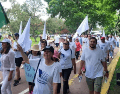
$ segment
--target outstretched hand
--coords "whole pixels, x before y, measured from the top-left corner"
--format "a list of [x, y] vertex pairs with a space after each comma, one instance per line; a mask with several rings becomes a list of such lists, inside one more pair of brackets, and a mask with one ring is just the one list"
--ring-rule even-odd
[[17, 50], [21, 52], [23, 52], [23, 51], [22, 47], [18, 44], [17, 45]]

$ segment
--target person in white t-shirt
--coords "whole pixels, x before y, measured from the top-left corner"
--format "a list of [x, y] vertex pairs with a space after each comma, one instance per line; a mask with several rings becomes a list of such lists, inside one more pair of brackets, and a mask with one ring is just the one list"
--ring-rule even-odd
[[82, 71], [81, 70], [85, 62], [86, 71], [85, 76], [86, 76], [86, 80], [89, 90], [89, 94], [100, 94], [101, 90], [103, 75], [103, 67], [105, 72], [106, 72], [105, 75], [107, 78], [109, 74], [107, 68], [107, 63], [105, 61], [104, 54], [102, 50], [100, 48], [96, 47], [97, 41], [98, 40], [94, 37], [91, 37], [89, 43], [89, 47], [85, 48], [85, 49], [82, 54], [80, 64], [79, 72], [79, 76], [82, 75]]
[[[41, 58], [41, 54], [39, 49], [39, 45], [33, 45], [31, 48], [30, 54], [28, 56], [29, 59], [34, 59]], [[29, 86], [29, 94], [32, 94], [33, 90], [33, 88], [35, 84], [31, 82], [28, 82]]]
[[63, 47], [63, 43], [65, 40], [62, 36], [60, 39], [60, 44], [59, 49], [62, 49]]
[[[106, 38], [105, 42], [107, 42], [109, 49], [110, 51], [111, 45], [111, 44], [109, 40], [109, 36], [106, 36]], [[109, 55], [108, 53], [108, 57], [106, 61], [109, 62]]]
[[[13, 86], [17, 86], [19, 83], [21, 79], [20, 74], [20, 67], [22, 63], [23, 59], [20, 52], [18, 50], [16, 45], [18, 44], [15, 42], [14, 43], [13, 49], [15, 53], [15, 57], [16, 69], [16, 80], [14, 80], [14, 82]], [[16, 39], [17, 41], [19, 38], [19, 34], [17, 33], [14, 34]]]
[[1, 69], [3, 77], [3, 81], [1, 89], [1, 92], [0, 90], [1, 94], [12, 94], [11, 85], [11, 83], [15, 75], [15, 56], [14, 52], [11, 48], [11, 43], [9, 39], [5, 39], [1, 42], [2, 44], [1, 57], [1, 61], [2, 65], [1, 63]]
[[120, 39], [118, 35], [116, 37], [116, 45], [119, 49], [119, 41]]
[[[59, 62], [59, 54], [57, 50], [54, 50], [53, 60], [56, 62]], [[61, 79], [59, 84], [58, 82], [57, 90], [57, 94], [60, 94], [61, 84]], [[62, 75], [62, 71], [60, 63], [58, 63], [60, 67], [59, 66], [60, 77], [60, 79]]]
[[54, 41], [57, 48], [59, 45], [59, 39], [60, 37], [57, 33], [54, 38], [56, 40]]
[[34, 91], [33, 89], [33, 94], [57, 94], [57, 83], [61, 82], [60, 81], [59, 67], [60, 67], [58, 63], [59, 62], [54, 62], [53, 60], [54, 48], [51, 46], [47, 46], [43, 49], [44, 53], [44, 58], [38, 59], [28, 59], [28, 58], [24, 53], [21, 47], [19, 46], [21, 45], [17, 45], [18, 48], [22, 55], [24, 62], [28, 63], [29, 64], [36, 70], [36, 74], [34, 82], [35, 82]]
[[109, 38], [110, 44], [111, 45], [110, 52], [109, 52], [112, 59], [114, 54], [114, 49], [116, 45], [116, 43], [114, 42], [116, 42], [113, 36], [111, 34]]
[[[106, 41], [105, 43], [105, 37], [101, 37], [101, 42], [99, 44], [100, 49], [102, 49], [105, 55], [105, 56], [106, 61], [109, 57], [109, 45]], [[107, 63], [109, 63], [108, 61]]]
[[68, 83], [69, 77], [71, 73], [72, 69], [73, 66], [74, 68], [74, 72], [76, 75], [76, 64], [77, 63], [73, 62], [74, 54], [70, 48], [69, 47], [69, 41], [65, 40], [63, 44], [63, 48], [58, 52], [60, 52], [59, 56], [60, 54], [60, 62], [62, 70], [63, 84], [63, 94], [64, 94], [68, 93], [66, 92], [69, 91], [69, 87]]

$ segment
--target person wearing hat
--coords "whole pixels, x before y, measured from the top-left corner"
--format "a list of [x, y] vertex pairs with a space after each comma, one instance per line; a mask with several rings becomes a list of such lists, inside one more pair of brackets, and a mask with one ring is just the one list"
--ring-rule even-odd
[[28, 59], [28, 58], [24, 53], [21, 46], [19, 45], [17, 45], [18, 48], [21, 53], [22, 56], [24, 61], [25, 62], [29, 64], [36, 70], [36, 74], [34, 82], [35, 82], [35, 85], [33, 90], [33, 94], [57, 94], [57, 83], [61, 82], [60, 81], [59, 67], [60, 67], [57, 62], [54, 62], [53, 60], [54, 48], [51, 46], [47, 46], [43, 49], [44, 53], [44, 58], [36, 59]]
[[[40, 55], [39, 45], [33, 45], [31, 48], [30, 54], [28, 56], [29, 59], [33, 59], [40, 58], [41, 53]], [[31, 82], [28, 82], [29, 86], [29, 94], [32, 94], [33, 90], [33, 88], [35, 84]]]
[[15, 73], [15, 56], [14, 52], [11, 48], [11, 43], [9, 39], [5, 39], [1, 42], [2, 44], [2, 46], [1, 55], [2, 53], [1, 60], [2, 65], [1, 68], [3, 76], [3, 81], [1, 89], [1, 94], [12, 94], [11, 88], [11, 84], [13, 77], [14, 79]]
[[16, 80], [14, 80], [14, 82], [13, 86], [17, 86], [19, 83], [21, 79], [20, 74], [20, 67], [22, 63], [23, 59], [20, 52], [18, 50], [16, 45], [17, 45], [16, 41], [19, 39], [19, 35], [20, 34], [16, 33], [14, 34], [16, 42], [15, 40], [14, 44], [13, 49], [15, 53], [15, 57], [16, 69]]
[[[99, 46], [101, 50], [102, 49], [105, 55], [105, 56], [106, 61], [109, 57], [109, 45], [106, 41], [105, 43], [105, 37], [101, 37], [101, 42], [99, 42]], [[109, 63], [108, 61], [107, 63]]]

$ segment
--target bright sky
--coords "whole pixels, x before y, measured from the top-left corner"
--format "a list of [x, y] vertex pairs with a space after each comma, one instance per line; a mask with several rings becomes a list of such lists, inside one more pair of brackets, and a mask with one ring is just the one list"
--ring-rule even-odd
[[[42, 2], [45, 6], [46, 7], [43, 9], [45, 12], [40, 18], [45, 21], [45, 19], [46, 21], [49, 17], [45, 8], [47, 7], [48, 7], [47, 1], [46, 3], [44, 0], [41, 0]], [[11, 7], [11, 2], [10, 4], [9, 0], [6, 1], [8, 2], [1, 2], [3, 7], [8, 9], [9, 8]], [[16, 0], [18, 3], [22, 5], [26, 0]], [[0, 0], [0, 1], [1, 1], [2, 0]]]

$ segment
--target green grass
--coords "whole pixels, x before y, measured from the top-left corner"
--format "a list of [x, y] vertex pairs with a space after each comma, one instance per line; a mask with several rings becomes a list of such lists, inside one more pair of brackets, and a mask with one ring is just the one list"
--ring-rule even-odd
[[110, 89], [108, 90], [114, 90], [116, 85], [117, 85], [116, 80], [116, 74], [119, 73], [120, 73], [120, 57], [119, 59], [116, 66], [112, 80], [110, 85]]
[[34, 44], [38, 44], [40, 40], [40, 38], [38, 37], [36, 38], [37, 42], [36, 43], [33, 37], [30, 37], [30, 38], [32, 41], [32, 47]]

